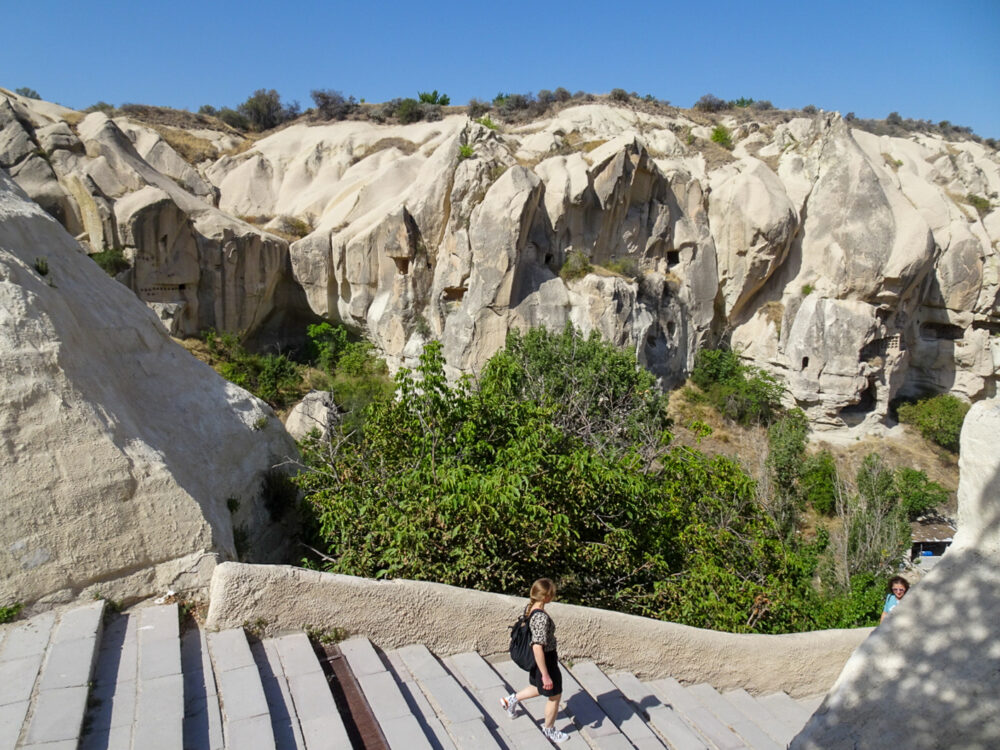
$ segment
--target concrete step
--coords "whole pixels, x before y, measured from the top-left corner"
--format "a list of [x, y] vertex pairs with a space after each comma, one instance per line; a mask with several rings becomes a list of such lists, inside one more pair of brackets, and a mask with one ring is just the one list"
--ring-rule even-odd
[[454, 655], [444, 660], [445, 664], [477, 702], [491, 726], [507, 747], [517, 750], [548, 750], [552, 745], [543, 735], [540, 727], [526, 711], [518, 711], [514, 718], [510, 718], [501, 704], [502, 699], [523, 686], [509, 687], [491, 665], [476, 652], [467, 652]]
[[208, 649], [208, 640], [205, 631], [198, 627], [190, 627], [181, 636], [181, 651], [184, 691], [184, 704], [183, 737], [185, 750], [221, 750], [225, 747], [223, 739], [222, 719], [214, 672]]
[[651, 687], [643, 683], [633, 674], [626, 672], [619, 672], [609, 675], [610, 679], [637, 708], [645, 713], [650, 724], [672, 750], [709, 750], [706, 741], [689, 726], [673, 708], [663, 703], [654, 693]]
[[177, 604], [143, 607], [132, 615], [138, 617], [137, 628], [138, 659], [135, 724], [133, 728], [132, 747], [136, 750], [183, 750], [184, 687], [179, 632], [179, 618]]
[[807, 709], [783, 692], [778, 692], [769, 695], [758, 697], [757, 701], [769, 709], [776, 718], [797, 734], [804, 726], [811, 714]]
[[706, 683], [701, 683], [687, 688], [688, 692], [694, 695], [699, 700], [724, 724], [741, 737], [747, 747], [753, 750], [783, 750], [783, 748], [759, 726], [743, 713], [737, 706], [730, 702], [710, 685]]
[[819, 708], [826, 696], [824, 693], [819, 695], [811, 696], [797, 699], [797, 702], [806, 710], [810, 717]]
[[225, 747], [243, 750], [276, 750], [276, 745], [271, 723], [270, 712], [258, 668], [242, 627], [208, 634], [208, 644], [221, 706]]
[[[305, 750], [350, 750], [351, 742], [330, 688], [327, 678], [305, 633], [295, 633], [264, 642], [263, 649], [274, 677], [287, 683], [287, 691], [292, 700], [293, 720], [300, 728]], [[280, 676], [274, 658], [275, 654], [280, 663]]]
[[[569, 750], [585, 750], [591, 746], [574, 721], [568, 709], [565, 680], [567, 670], [563, 669], [564, 677], [564, 692], [560, 702], [560, 708], [555, 723], [555, 727], [567, 733], [569, 738], [566, 742], [560, 743], [559, 747]], [[495, 670], [502, 677], [509, 688], [508, 692], [517, 692], [528, 685], [528, 673], [508, 659], [504, 659], [492, 665]], [[520, 705], [537, 726], [544, 722], [544, 711], [547, 701], [545, 697], [539, 696], [520, 703]]]
[[0, 648], [0, 748], [14, 748], [25, 726], [35, 685], [37, 681], [56, 618], [53, 613], [45, 613], [8, 628]]
[[407, 704], [434, 748], [442, 750], [455, 750], [456, 745], [417, 683], [398, 651], [394, 650], [385, 653], [390, 672], [394, 677]]
[[463, 750], [473, 750], [479, 748], [501, 747], [497, 737], [491, 732], [484, 721], [483, 713], [458, 682], [424, 645], [413, 645], [398, 649], [397, 653], [433, 708], [457, 747]]
[[137, 628], [139, 619], [137, 615], [112, 615], [105, 626], [98, 653], [88, 710], [84, 725], [85, 730], [80, 743], [81, 750], [130, 750], [136, 713], [138, 666], [138, 643]]
[[388, 747], [394, 750], [432, 750], [433, 746], [425, 735], [424, 730], [407, 701], [400, 686], [368, 639], [360, 637], [342, 642], [339, 647], [362, 691], [381, 730]]
[[637, 750], [661, 750], [665, 745], [647, 722], [641, 711], [635, 706], [594, 662], [580, 662], [573, 665], [571, 672], [573, 676]]
[[717, 718], [704, 704], [691, 694], [673, 678], [666, 678], [648, 683], [656, 694], [665, 704], [670, 706], [695, 730], [708, 741], [709, 746], [718, 750], [749, 750], [743, 740]]
[[567, 713], [571, 715], [575, 724], [580, 728], [580, 732], [595, 750], [628, 750], [633, 746], [592, 697], [578, 683], [571, 672], [563, 666], [563, 699], [565, 700]]
[[0, 746], [31, 748], [43, 746], [51, 749], [76, 748], [85, 716], [91, 678], [93, 674], [103, 622], [104, 601], [67, 610], [57, 618], [51, 613], [38, 616], [8, 631], [0, 652]]
[[761, 703], [744, 689], [737, 689], [724, 692], [725, 697], [743, 713], [756, 723], [773, 739], [782, 747], [786, 747], [796, 733], [792, 731], [772, 713], [768, 707]]

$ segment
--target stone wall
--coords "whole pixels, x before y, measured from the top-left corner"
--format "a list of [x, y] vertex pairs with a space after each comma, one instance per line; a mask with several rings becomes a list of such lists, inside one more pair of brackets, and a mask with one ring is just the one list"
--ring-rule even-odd
[[[251, 622], [264, 627], [269, 634], [305, 627], [334, 628], [365, 636], [384, 650], [421, 642], [441, 656], [472, 650], [487, 656], [506, 653], [510, 636], [507, 628], [521, 612], [528, 599], [456, 588], [442, 584], [401, 580], [379, 581], [281, 566], [247, 565], [227, 562], [217, 566], [212, 580], [207, 628], [229, 628]], [[717, 632], [625, 614], [555, 602], [547, 607], [556, 622], [560, 657], [571, 660], [592, 660], [606, 667], [628, 670], [644, 678], [673, 677], [688, 683], [708, 682], [719, 689], [742, 687], [755, 694], [783, 690], [796, 697], [825, 693], [851, 653], [871, 629], [836, 630], [784, 635], [746, 635]]]

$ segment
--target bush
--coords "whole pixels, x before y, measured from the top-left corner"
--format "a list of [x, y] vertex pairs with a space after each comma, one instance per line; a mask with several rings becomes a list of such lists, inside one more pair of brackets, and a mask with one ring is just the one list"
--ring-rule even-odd
[[250, 129], [250, 121], [242, 113], [227, 107], [223, 107], [218, 111], [217, 116], [222, 122], [231, 127], [236, 129], [245, 131]]
[[467, 110], [468, 116], [473, 119], [482, 118], [486, 113], [490, 111], [491, 107], [489, 103], [482, 101], [476, 98], [473, 98], [468, 101]]
[[730, 107], [741, 108], [745, 108], [749, 107], [754, 103], [754, 99], [744, 97], [740, 97], [739, 99], [729, 102]]
[[571, 100], [572, 96], [568, 90], [562, 87], [557, 87], [553, 93], [556, 101], [563, 103]]
[[614, 102], [623, 103], [628, 103], [631, 98], [628, 92], [620, 88], [613, 88], [609, 94], [609, 99]]
[[556, 101], [555, 94], [551, 91], [546, 89], [542, 89], [537, 92], [536, 98], [539, 104], [547, 107]]
[[328, 89], [314, 90], [310, 93], [318, 114], [321, 118], [328, 120], [343, 120], [358, 109], [358, 104], [353, 96], [345, 98], [340, 92]]
[[961, 427], [970, 406], [955, 396], [950, 394], [941, 394], [933, 397], [923, 399], [911, 404], [903, 404], [898, 407], [899, 422], [915, 426], [924, 438], [952, 452], [958, 452]]
[[729, 150], [733, 149], [733, 144], [730, 131], [724, 125], [717, 125], [713, 130], [711, 134], [711, 141], [720, 145]]
[[448, 106], [450, 103], [450, 97], [444, 93], [439, 95], [437, 90], [430, 92], [418, 92], [418, 98], [421, 103], [444, 106]]
[[474, 149], [471, 145], [465, 144], [461, 144], [459, 147], [459, 151], [458, 160], [461, 161], [470, 158], [474, 156]]
[[582, 252], [576, 251], [571, 251], [568, 255], [559, 272], [560, 277], [565, 281], [580, 278], [591, 272], [592, 266], [588, 258]]
[[702, 349], [697, 352], [694, 366], [690, 378], [701, 390], [707, 390], [712, 384], [728, 381], [740, 376], [743, 366], [738, 356], [730, 350], [713, 349]]
[[751, 106], [754, 110], [761, 111], [768, 111], [774, 109], [774, 105], [768, 100], [757, 100], [752, 103]]
[[210, 329], [203, 336], [213, 361], [209, 363], [227, 380], [247, 390], [277, 409], [285, 408], [300, 398], [304, 392], [300, 367], [283, 354], [260, 355], [248, 352], [234, 335], [228, 333], [218, 334]]
[[905, 467], [897, 470], [895, 477], [896, 490], [903, 508], [909, 519], [913, 520], [934, 511], [947, 503], [949, 496], [948, 491], [938, 483], [929, 480], [925, 472], [911, 468]]
[[131, 267], [129, 261], [125, 258], [123, 250], [119, 247], [107, 248], [99, 252], [91, 254], [90, 257], [110, 276], [114, 277]]
[[704, 94], [693, 106], [693, 108], [705, 112], [716, 112], [724, 110], [728, 108], [727, 102], [711, 94]]
[[287, 106], [282, 105], [278, 92], [273, 89], [268, 90], [258, 89], [245, 101], [239, 105], [238, 110], [241, 115], [246, 118], [250, 128], [259, 132], [271, 129], [298, 116], [300, 107], [295, 102]]
[[983, 197], [970, 193], [968, 193], [965, 200], [968, 204], [975, 208], [980, 217], [984, 217], [991, 209], [991, 204], [989, 200]]
[[773, 377], [760, 369], [742, 364], [736, 354], [730, 351], [702, 349], [697, 354], [691, 376], [692, 381], [705, 392], [708, 401], [726, 417], [741, 424], [758, 424], [767, 425], [774, 421], [781, 412], [780, 400], [784, 389]]
[[423, 119], [424, 113], [420, 103], [416, 100], [411, 98], [407, 98], [400, 101], [393, 114], [400, 123], [405, 124], [409, 124], [417, 122]]
[[18, 602], [10, 605], [0, 606], [0, 624], [5, 624], [14, 621], [23, 608], [24, 604]]
[[802, 112], [805, 114], [812, 115], [816, 114], [819, 110], [815, 106], [810, 104], [802, 108]]
[[476, 120], [477, 123], [491, 130], [496, 130], [499, 128], [498, 124], [491, 119], [488, 115], [485, 115]]
[[218, 116], [218, 110], [214, 106], [207, 104], [203, 104], [197, 109], [197, 114], [215, 117]]
[[38, 100], [42, 99], [41, 98], [40, 94], [35, 90], [31, 88], [27, 87], [20, 87], [15, 89], [15, 93], [21, 96], [32, 99]]
[[803, 463], [800, 475], [800, 485], [804, 502], [813, 506], [816, 511], [826, 516], [833, 516], [836, 512], [837, 486], [837, 472], [835, 459], [829, 451], [825, 450], [807, 457]]

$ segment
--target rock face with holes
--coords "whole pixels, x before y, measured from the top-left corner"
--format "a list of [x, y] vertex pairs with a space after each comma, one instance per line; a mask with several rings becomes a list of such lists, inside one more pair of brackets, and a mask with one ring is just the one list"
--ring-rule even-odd
[[849, 660], [829, 695], [791, 746], [793, 750], [837, 750], [860, 747], [891, 746], [929, 750], [942, 747], [989, 748], [1000, 747], [1000, 603], [995, 595], [1000, 585], [1000, 458], [995, 446], [1000, 424], [1000, 400], [995, 398], [975, 403], [966, 417], [961, 434], [960, 482], [958, 491], [960, 527], [954, 543], [941, 560], [907, 595]]
[[[734, 138], [731, 152], [710, 143], [711, 129], [679, 112], [667, 116], [600, 104], [571, 106], [530, 124], [497, 129], [460, 115], [403, 126], [361, 121], [292, 124], [235, 153], [187, 166], [158, 132], [131, 119], [94, 113], [86, 117], [4, 92], [0, 112], [0, 162], [47, 210], [92, 247], [122, 247], [132, 267], [120, 276], [179, 335], [212, 326], [269, 340], [312, 315], [360, 328], [394, 367], [413, 364], [427, 340], [442, 338], [451, 373], [478, 371], [515, 327], [576, 325], [632, 350], [669, 387], [685, 379], [701, 346], [727, 344], [786, 383], [789, 405], [798, 405], [819, 428], [878, 429], [894, 397], [949, 390], [972, 401], [995, 393], [1000, 359], [1000, 210], [1000, 162], [995, 151], [971, 141], [949, 142], [938, 136], [880, 137], [855, 129], [835, 114], [745, 123], [721, 116]], [[241, 217], [302, 236], [291, 243], [242, 222]]]
[[262, 489], [267, 470], [297, 450], [267, 405], [221, 378], [174, 343], [149, 309], [84, 255], [76, 241], [0, 171], [0, 399], [0, 471], [3, 477], [0, 532], [0, 566], [5, 600], [49, 604], [98, 590], [119, 600], [205, 585], [218, 556], [229, 560], [244, 552], [280, 559], [287, 531], [275, 520], [280, 510], [268, 507]]

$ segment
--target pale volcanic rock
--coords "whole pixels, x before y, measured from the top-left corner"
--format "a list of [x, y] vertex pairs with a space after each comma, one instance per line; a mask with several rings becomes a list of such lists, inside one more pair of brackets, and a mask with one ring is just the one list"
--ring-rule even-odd
[[[244, 525], [252, 552], [267, 558], [281, 552], [281, 529], [272, 522], [261, 498], [261, 477], [271, 466], [295, 454], [295, 448], [266, 405], [221, 378], [170, 340], [151, 312], [124, 286], [104, 275], [61, 227], [0, 172], [0, 358], [6, 375], [0, 380], [4, 523], [0, 524], [0, 566], [10, 596], [18, 601], [62, 600], [100, 582], [121, 597], [152, 595], [151, 585], [164, 583], [157, 575], [131, 576], [138, 568], [177, 570], [176, 561], [213, 553], [234, 559], [234, 523]], [[226, 505], [228, 496], [241, 499], [240, 512], [234, 519]]]

